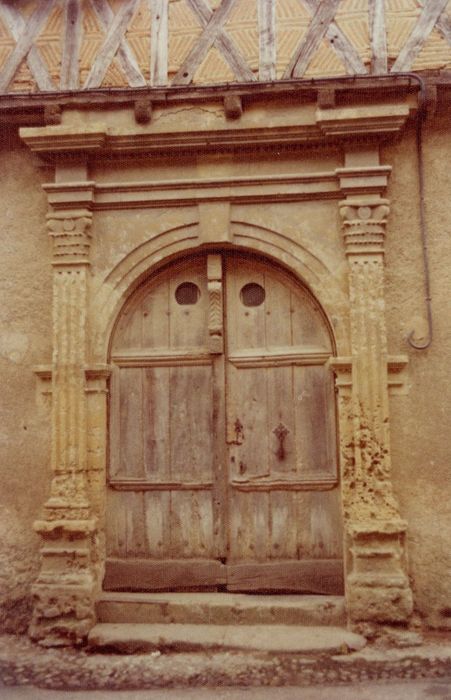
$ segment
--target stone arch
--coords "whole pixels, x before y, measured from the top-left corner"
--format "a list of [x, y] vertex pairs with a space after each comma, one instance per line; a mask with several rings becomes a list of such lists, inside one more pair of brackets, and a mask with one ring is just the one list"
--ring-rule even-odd
[[232, 221], [230, 227], [230, 240], [204, 243], [200, 234], [198, 222], [192, 222], [157, 234], [132, 250], [109, 272], [92, 301], [91, 313], [93, 319], [100, 319], [93, 328], [93, 361], [103, 363], [107, 361], [109, 344], [116, 320], [124, 303], [143, 281], [163, 266], [182, 256], [210, 249], [234, 250], [257, 254], [291, 273], [300, 283], [308, 289], [323, 311], [330, 327], [337, 354], [347, 354], [348, 336], [346, 320], [349, 301], [345, 289], [323, 262], [304, 246], [283, 233], [246, 222]]

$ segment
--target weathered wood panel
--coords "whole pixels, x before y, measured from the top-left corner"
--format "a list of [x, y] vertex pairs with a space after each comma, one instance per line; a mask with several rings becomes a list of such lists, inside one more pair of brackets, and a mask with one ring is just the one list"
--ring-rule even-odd
[[119, 406], [120, 420], [120, 473], [130, 478], [139, 478], [144, 476], [143, 459], [143, 404], [142, 369], [127, 368], [120, 371], [120, 402]]
[[109, 558], [106, 562], [105, 575], [103, 586], [104, 590], [163, 590], [198, 590], [215, 587], [226, 582], [226, 571], [224, 565], [214, 560], [172, 560], [152, 561], [148, 559], [136, 559], [126, 560]]
[[151, 86], [167, 85], [168, 77], [168, 7], [169, 3], [165, 0], [150, 0], [151, 16], [151, 55], [150, 66]]
[[324, 478], [337, 477], [337, 466], [334, 411], [333, 412], [334, 398], [332, 379], [326, 367], [322, 366], [294, 368], [293, 377], [294, 412], [295, 432], [294, 440], [299, 474], [304, 478]]
[[262, 81], [271, 81], [276, 79], [276, 0], [258, 0], [259, 44], [259, 79]]
[[[309, 576], [300, 583], [292, 573], [281, 582], [267, 562], [341, 558], [341, 538], [338, 488], [333, 488], [336, 477], [332, 383], [324, 363], [331, 351], [326, 322], [311, 298], [285, 273], [233, 254], [226, 264], [226, 357], [214, 352], [209, 356], [205, 346], [211, 324], [207, 282], [213, 280], [212, 264], [219, 270], [217, 256], [203, 256], [160, 273], [125, 306], [113, 344], [113, 356], [121, 365], [113, 373], [112, 428], [120, 433], [120, 467], [110, 472], [115, 494], [109, 496], [111, 515], [108, 550], [115, 559], [167, 561], [186, 562], [184, 573], [190, 572], [191, 560], [209, 561], [217, 557], [252, 569], [234, 570], [230, 584], [233, 589], [301, 590], [312, 585]], [[153, 590], [163, 586], [159, 568], [149, 568], [139, 586]], [[111, 568], [108, 585], [119, 586], [112, 572], [120, 578], [122, 568]], [[255, 565], [261, 566], [259, 586], [253, 582]], [[197, 290], [188, 289], [180, 296], [180, 285], [196, 285]], [[254, 361], [242, 362], [242, 353], [252, 353]], [[207, 360], [190, 362], [203, 352]], [[170, 576], [168, 586], [179, 586]], [[184, 587], [193, 585], [185, 578]], [[150, 571], [157, 577], [152, 583]]]
[[252, 564], [246, 564], [228, 565], [227, 570], [227, 588], [231, 591], [281, 591], [336, 595], [344, 594], [343, 565], [342, 559], [337, 560], [291, 561], [282, 561], [260, 565]]
[[368, 6], [369, 8], [369, 22], [372, 57], [371, 67], [374, 74], [382, 74], [387, 73], [388, 67], [387, 58], [387, 42], [385, 22], [385, 4], [384, 0], [369, 0]]

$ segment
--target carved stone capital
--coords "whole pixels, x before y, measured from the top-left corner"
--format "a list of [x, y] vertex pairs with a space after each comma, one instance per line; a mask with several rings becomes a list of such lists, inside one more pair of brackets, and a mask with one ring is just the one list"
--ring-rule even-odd
[[53, 251], [53, 264], [58, 266], [89, 265], [89, 257], [91, 238], [92, 213], [87, 210], [76, 210], [78, 211], [64, 213], [64, 214], [52, 212], [47, 215], [47, 227], [54, 244]]
[[352, 198], [340, 201], [339, 208], [342, 221], [342, 226], [347, 255], [384, 254], [384, 247], [385, 232], [389, 211], [389, 201], [381, 198], [368, 200]]

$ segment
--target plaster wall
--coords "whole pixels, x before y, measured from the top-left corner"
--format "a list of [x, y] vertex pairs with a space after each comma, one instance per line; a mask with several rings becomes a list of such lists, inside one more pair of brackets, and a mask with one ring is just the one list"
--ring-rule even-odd
[[[418, 338], [424, 333], [423, 274], [418, 216], [417, 176], [414, 131], [407, 129], [396, 143], [382, 148], [382, 162], [393, 166], [387, 197], [392, 201], [386, 243], [386, 312], [390, 354], [409, 353], [408, 393], [390, 398], [394, 488], [400, 503], [401, 516], [408, 521], [409, 570], [418, 614], [433, 626], [451, 626], [451, 556], [448, 545], [451, 534], [451, 485], [447, 433], [450, 386], [449, 373], [451, 300], [447, 288], [451, 251], [448, 233], [451, 226], [451, 212], [447, 204], [451, 178], [447, 168], [451, 146], [445, 118], [438, 115], [425, 128], [425, 171], [434, 319], [434, 340], [430, 349], [422, 352], [409, 349], [405, 338], [414, 328]], [[43, 394], [32, 367], [51, 361], [51, 245], [45, 227], [47, 203], [40, 184], [52, 181], [52, 173], [41, 167], [17, 140], [3, 144], [0, 195], [4, 206], [0, 226], [2, 304], [1, 308], [0, 365], [2, 384], [0, 446], [2, 453], [0, 573], [0, 616], [4, 629], [22, 632], [28, 619], [30, 585], [37, 575], [39, 541], [31, 528], [49, 491], [50, 399]], [[310, 202], [231, 205], [229, 216], [232, 231], [244, 222], [256, 232], [252, 245], [259, 251], [263, 229], [296, 242], [310, 269], [308, 281], [325, 308], [337, 334], [340, 355], [348, 354], [347, 268], [336, 200]], [[106, 362], [106, 332], [112, 322], [112, 309], [118, 309], [126, 291], [115, 287], [115, 272], [125, 260], [133, 261], [152, 236], [192, 226], [193, 238], [179, 247], [187, 249], [209, 241], [196, 205], [96, 212], [93, 220], [90, 334], [90, 354], [94, 362]], [[256, 160], [241, 156], [212, 155], [169, 159], [146, 159], [132, 165], [128, 160], [90, 166], [89, 178], [99, 183], [255, 174]], [[343, 165], [342, 152], [334, 148], [258, 157], [258, 173], [330, 171]], [[108, 307], [108, 314], [102, 321], [105, 332], [93, 332], [98, 326], [98, 311]], [[87, 114], [73, 112], [67, 119], [84, 123]], [[293, 269], [294, 261], [284, 254], [280, 261]], [[137, 284], [145, 266], [132, 277]], [[101, 472], [91, 478], [102, 483]], [[220, 118], [207, 113], [206, 120]]]
[[44, 176], [33, 164], [31, 154], [15, 139], [7, 140], [5, 133], [1, 147], [0, 187], [2, 206], [0, 225], [0, 278], [1, 300], [0, 364], [1, 382], [0, 417], [0, 453], [1, 473], [0, 508], [0, 626], [5, 631], [25, 631], [29, 622], [30, 608], [30, 583], [36, 577], [39, 565], [38, 546], [40, 541], [33, 531], [33, 524], [47, 495], [50, 476], [50, 406], [47, 399], [36, 392], [36, 382], [32, 366], [51, 360], [51, 270], [49, 264], [50, 245], [45, 230], [46, 197], [40, 186]]

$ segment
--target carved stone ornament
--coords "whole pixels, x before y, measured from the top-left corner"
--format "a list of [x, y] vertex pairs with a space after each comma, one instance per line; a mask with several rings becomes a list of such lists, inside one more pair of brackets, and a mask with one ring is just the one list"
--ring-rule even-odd
[[221, 354], [223, 351], [223, 296], [222, 273], [222, 260], [220, 255], [208, 255], [207, 262], [208, 294], [209, 298], [208, 317], [208, 344], [210, 352], [214, 354]]
[[342, 219], [343, 232], [347, 255], [354, 254], [384, 253], [385, 230], [389, 213], [389, 205], [388, 200], [377, 198], [376, 200], [363, 198], [355, 200], [355, 199], [340, 201], [339, 208]]
[[81, 264], [89, 264], [89, 254], [91, 239], [91, 235], [90, 231], [92, 222], [92, 213], [88, 211], [78, 211], [67, 214], [60, 214], [50, 213], [47, 217], [47, 226], [49, 233], [53, 240], [54, 244], [53, 254], [54, 260], [54, 264], [64, 265]]

